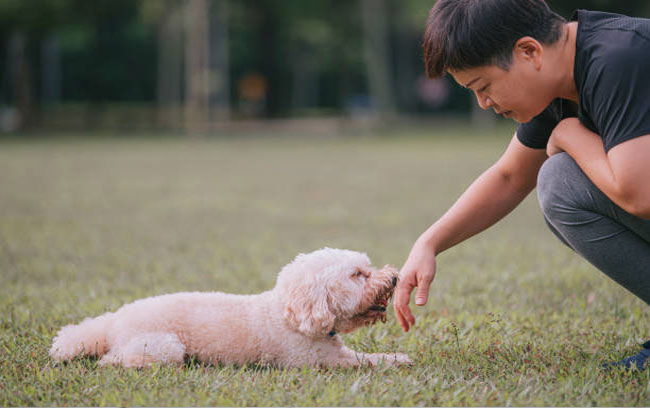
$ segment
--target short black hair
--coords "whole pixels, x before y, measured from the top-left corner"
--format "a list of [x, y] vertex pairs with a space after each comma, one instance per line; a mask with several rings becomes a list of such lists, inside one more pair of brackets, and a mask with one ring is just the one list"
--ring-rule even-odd
[[533, 37], [542, 44], [553, 44], [560, 39], [565, 19], [552, 11], [543, 0], [438, 0], [431, 10], [427, 21], [423, 42], [423, 53], [427, 76], [434, 78], [442, 77], [448, 70], [460, 70], [489, 65], [496, 65], [507, 71], [511, 63], [513, 49], [517, 40], [525, 36]]

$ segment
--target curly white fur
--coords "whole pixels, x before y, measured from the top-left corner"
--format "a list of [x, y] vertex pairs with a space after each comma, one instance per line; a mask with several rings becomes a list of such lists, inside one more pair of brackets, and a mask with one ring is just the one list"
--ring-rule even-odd
[[216, 292], [179, 293], [141, 299], [123, 306], [115, 312], [84, 320], [80, 324], [64, 326], [54, 339], [50, 354], [57, 361], [69, 360], [81, 354], [101, 357], [99, 365], [112, 364], [128, 367], [142, 367], [155, 363], [182, 363], [188, 355], [209, 363], [265, 363], [283, 366], [354, 366], [384, 362], [391, 364], [412, 364], [406, 354], [368, 354], [355, 352], [346, 347], [337, 333], [347, 333], [361, 326], [385, 320], [385, 308], [395, 285], [398, 271], [388, 266], [380, 270], [372, 267], [366, 254], [345, 250], [325, 248], [308, 254], [301, 254], [279, 272], [275, 289], [256, 295], [235, 295]]

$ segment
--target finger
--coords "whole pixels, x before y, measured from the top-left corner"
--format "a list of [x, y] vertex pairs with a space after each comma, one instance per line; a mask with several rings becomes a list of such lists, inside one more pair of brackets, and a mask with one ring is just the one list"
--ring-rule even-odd
[[[401, 286], [399, 283], [395, 293], [394, 309], [399, 323], [402, 328], [405, 332], [409, 330], [409, 322], [413, 321], [412, 316], [408, 307], [408, 304], [410, 300], [410, 294], [414, 286], [404, 283], [403, 282]], [[411, 315], [411, 318], [408, 316]]]
[[407, 304], [404, 309], [403, 311], [405, 318], [410, 325], [411, 326], [415, 325], [415, 319], [408, 304]]
[[427, 301], [430, 287], [433, 277], [425, 276], [422, 280], [418, 282], [418, 286], [415, 295], [415, 301], [416, 305], [421, 306], [425, 305]]
[[415, 325], [415, 321], [407, 306], [405, 311], [401, 310], [398, 310], [396, 315], [397, 315], [399, 323], [402, 328], [404, 332], [408, 332], [411, 326]]
[[395, 314], [399, 324], [404, 332], [406, 332], [409, 330], [409, 326], [405, 319], [402, 316], [398, 309], [395, 306]]
[[408, 324], [402, 314], [400, 308], [401, 310], [401, 302], [400, 298], [397, 293], [395, 296], [395, 300], [393, 304], [394, 312], [399, 324], [405, 333], [409, 329]]

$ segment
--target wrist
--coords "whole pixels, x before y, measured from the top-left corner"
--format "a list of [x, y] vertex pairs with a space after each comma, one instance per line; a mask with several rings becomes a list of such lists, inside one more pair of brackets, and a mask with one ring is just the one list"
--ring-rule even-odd
[[417, 245], [418, 245], [432, 252], [436, 255], [439, 253], [440, 244], [437, 239], [437, 235], [433, 231], [427, 230], [417, 239]]

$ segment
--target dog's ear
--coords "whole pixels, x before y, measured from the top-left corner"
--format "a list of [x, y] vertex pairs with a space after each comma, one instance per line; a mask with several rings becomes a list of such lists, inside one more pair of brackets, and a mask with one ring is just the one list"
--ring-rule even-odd
[[291, 326], [305, 335], [312, 337], [326, 334], [333, 330], [335, 320], [335, 316], [330, 310], [328, 303], [328, 297], [326, 288], [323, 285], [313, 284], [311, 285], [300, 285], [288, 293], [284, 309], [284, 316]]
[[279, 274], [274, 290], [284, 303], [283, 314], [288, 324], [293, 328], [303, 334], [311, 337], [328, 334], [334, 327], [336, 317], [330, 306], [328, 288], [329, 283], [334, 279], [331, 266], [338, 261], [329, 248], [324, 249], [307, 254], [300, 254], [289, 264], [284, 267]]

